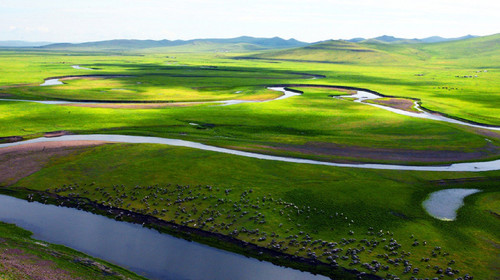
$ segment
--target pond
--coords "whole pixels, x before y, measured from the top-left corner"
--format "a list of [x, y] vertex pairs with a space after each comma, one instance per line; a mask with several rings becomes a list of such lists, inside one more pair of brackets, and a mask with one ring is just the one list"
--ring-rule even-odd
[[456, 219], [457, 210], [463, 205], [463, 201], [465, 197], [481, 191], [477, 189], [456, 189], [447, 189], [434, 192], [429, 195], [428, 199], [425, 200], [422, 205], [430, 215], [438, 219], [446, 221], [452, 221]]
[[13, 223], [34, 233], [34, 238], [53, 243], [61, 244], [116, 264], [152, 279], [329, 279], [326, 277], [279, 266], [267, 262], [259, 261], [255, 259], [177, 238], [134, 224], [116, 221], [112, 219], [76, 209], [43, 204], [36, 202], [30, 202], [4, 195], [0, 195], [0, 220], [9, 223]]

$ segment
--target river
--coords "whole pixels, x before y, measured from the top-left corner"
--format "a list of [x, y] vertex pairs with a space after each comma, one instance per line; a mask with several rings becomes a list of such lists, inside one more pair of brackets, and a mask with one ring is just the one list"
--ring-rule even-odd
[[216, 152], [252, 158], [285, 162], [341, 167], [373, 169], [398, 170], [460, 172], [465, 171], [476, 172], [500, 170], [500, 160], [477, 162], [472, 162], [456, 163], [448, 165], [426, 166], [398, 165], [392, 164], [366, 164], [344, 163], [329, 162], [297, 158], [277, 156], [242, 151], [207, 145], [201, 143], [190, 141], [175, 139], [156, 137], [106, 134], [91, 134], [87, 135], [66, 135], [58, 137], [44, 137], [18, 142], [0, 144], [0, 148], [25, 144], [61, 141], [102, 141], [124, 143], [147, 144], [159, 144], [185, 147]]
[[106, 217], [75, 209], [26, 201], [8, 196], [0, 195], [0, 220], [9, 223], [13, 223], [34, 233], [33, 237], [43, 241], [65, 245], [98, 258], [106, 260], [152, 279], [182, 280], [186, 279], [260, 279], [264, 280], [281, 279], [329, 279], [326, 277], [279, 266], [266, 262], [255, 259], [177, 238], [134, 224], [116, 221]]

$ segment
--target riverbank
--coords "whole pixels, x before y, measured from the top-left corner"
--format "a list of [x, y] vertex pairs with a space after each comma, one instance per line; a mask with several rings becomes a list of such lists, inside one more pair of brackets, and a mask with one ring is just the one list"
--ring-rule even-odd
[[7, 280], [28, 279], [51, 280], [56, 279], [60, 280], [87, 279], [122, 279], [145, 280], [145, 278], [111, 263], [92, 257], [64, 246], [48, 243], [32, 238], [32, 233], [12, 224], [0, 222], [0, 257], [1, 261], [0, 272], [0, 278]]

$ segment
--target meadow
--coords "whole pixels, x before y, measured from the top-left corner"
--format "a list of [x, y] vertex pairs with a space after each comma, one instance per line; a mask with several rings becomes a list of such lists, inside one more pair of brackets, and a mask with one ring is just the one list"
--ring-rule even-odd
[[[327, 41], [313, 51], [322, 51], [325, 56], [308, 54], [308, 48], [260, 53], [167, 53], [163, 50], [129, 51], [120, 53], [34, 50], [0, 50], [0, 99], [93, 101], [92, 106], [77, 104], [51, 105], [28, 102], [0, 101], [0, 135], [5, 143], [15, 135], [29, 140], [56, 131], [79, 134], [99, 133], [153, 136], [189, 140], [221, 147], [268, 154], [336, 162], [434, 165], [500, 159], [500, 134], [496, 131], [404, 116], [345, 99], [331, 98], [351, 92], [343, 88], [321, 88], [314, 85], [325, 85], [363, 88], [404, 99], [418, 99], [422, 107], [451, 117], [494, 126], [500, 126], [499, 72], [494, 63], [497, 53], [487, 52], [468, 59], [461, 42], [455, 44], [456, 56], [449, 55], [450, 43], [415, 46], [341, 45]], [[95, 203], [156, 217], [173, 223], [229, 236], [281, 252], [381, 276], [390, 279], [431, 278], [446, 274], [464, 278], [467, 273], [477, 279], [494, 279], [499, 276], [498, 251], [500, 226], [498, 222], [500, 171], [480, 172], [431, 172], [372, 170], [274, 162], [192, 149], [148, 144], [98, 144], [92, 146], [63, 148], [64, 152], [48, 149], [0, 153], [4, 168], [17, 162], [21, 174], [0, 175], [0, 186], [23, 197], [28, 193], [49, 194], [73, 198], [86, 198]], [[467, 198], [455, 222], [441, 221], [428, 215], [421, 204], [431, 192], [448, 188], [477, 188], [482, 191]], [[304, 93], [282, 100], [222, 106], [213, 102], [224, 100], [270, 100], [280, 95], [266, 88], [273, 85], [287, 85]], [[57, 86], [39, 86], [48, 77], [70, 77]], [[472, 39], [479, 47], [496, 42], [498, 36]], [[124, 104], [162, 104], [155, 107], [128, 108]], [[199, 239], [205, 243], [225, 248], [217, 239]], [[116, 106], [104, 107], [99, 101], [113, 102]], [[94, 70], [74, 69], [73, 64]], [[342, 47], [342, 53], [326, 56]], [[21, 163], [32, 160], [33, 165], [26, 167]]]

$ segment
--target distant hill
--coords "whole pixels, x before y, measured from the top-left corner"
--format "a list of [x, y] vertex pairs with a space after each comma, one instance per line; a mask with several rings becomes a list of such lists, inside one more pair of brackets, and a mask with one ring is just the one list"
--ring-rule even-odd
[[364, 40], [357, 43], [348, 41], [338, 40], [334, 40], [326, 41], [298, 48], [282, 50], [267, 51], [248, 57], [241, 58], [299, 61], [321, 62], [353, 64], [360, 63], [364, 64], [401, 63], [409, 63], [412, 61], [421, 61], [459, 59], [466, 61], [473, 57], [477, 60], [481, 58], [483, 66], [497, 64], [500, 59], [500, 34], [480, 37], [467, 36], [462, 39], [450, 39], [435, 43], [431, 41], [440, 40], [435, 37], [429, 37], [427, 43], [393, 43], [400, 42], [401, 38], [386, 36], [377, 37], [372, 40]]
[[498, 67], [500, 60], [500, 33], [494, 35], [478, 37], [474, 37], [460, 40], [455, 40], [437, 43], [414, 45], [419, 51], [427, 53], [432, 56], [437, 58], [454, 59], [460, 59], [470, 61], [478, 61], [478, 59], [483, 59], [482, 65], [490, 65]]
[[365, 38], [357, 37], [355, 38], [353, 38], [345, 41], [347, 41], [356, 43], [366, 40]]
[[425, 43], [435, 43], [440, 42], [455, 41], [469, 39], [479, 37], [477, 36], [471, 35], [467, 35], [465, 36], [454, 38], [445, 38], [437, 36], [428, 37], [420, 40], [421, 41]]
[[0, 47], [37, 47], [52, 44], [51, 42], [32, 42], [15, 40], [12, 40], [8, 41], [0, 41]]
[[340, 40], [330, 40], [303, 47], [291, 49], [266, 52], [254, 55], [250, 58], [261, 59], [286, 60], [293, 61], [311, 61], [337, 63], [370, 62], [377, 63], [397, 61], [397, 56], [383, 50], [379, 50], [368, 45]]
[[163, 40], [159, 41], [151, 40], [109, 40], [105, 41], [101, 41], [80, 43], [60, 43], [52, 44], [41, 47], [43, 49], [70, 50], [121, 50], [140, 49], [173, 45], [177, 43], [176, 41]]
[[[412, 42], [416, 42], [419, 40], [417, 39], [409, 39], [399, 38], [392, 36], [384, 35], [382, 36], [376, 37], [372, 39], [366, 40], [368, 41], [371, 40], [375, 40], [380, 42], [391, 43], [395, 43]], [[366, 42], [366, 41], [362, 41], [362, 42]]]
[[464, 36], [455, 38], [444, 38], [439, 36], [435, 36], [419, 39], [416, 38], [412, 39], [400, 38], [392, 36], [385, 35], [377, 37], [368, 39], [362, 38], [353, 38], [346, 41], [358, 43], [375, 43], [398, 44], [406, 44], [429, 43], [434, 43], [452, 41], [468, 39], [477, 37], [478, 36], [468, 35]]
[[161, 51], [179, 51], [194, 52], [198, 51], [207, 52], [228, 51], [232, 52], [241, 51], [249, 51], [290, 48], [299, 47], [308, 45], [308, 43], [298, 41], [294, 39], [286, 40], [278, 37], [270, 38], [258, 38], [246, 36], [241, 37], [225, 39], [204, 39], [182, 40], [176, 40], [172, 41], [168, 40], [113, 40], [92, 42], [80, 43], [76, 44], [66, 43], [53, 44], [41, 47], [42, 49], [61, 50], [90, 51], [125, 51], [136, 50]]

